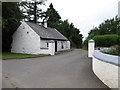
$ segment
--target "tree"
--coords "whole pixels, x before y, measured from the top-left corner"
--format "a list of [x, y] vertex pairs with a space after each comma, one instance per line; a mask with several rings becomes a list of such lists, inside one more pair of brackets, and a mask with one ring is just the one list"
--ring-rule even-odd
[[120, 19], [116, 17], [115, 18], [109, 19], [106, 20], [97, 27], [96, 27], [91, 30], [90, 31], [88, 36], [89, 38], [93, 38], [94, 36], [99, 35], [112, 34], [118, 34], [120, 31], [119, 27], [120, 29], [119, 22], [120, 24]]
[[23, 19], [26, 21], [28, 21], [36, 23], [41, 23], [37, 20], [41, 17], [42, 13], [42, 8], [41, 10], [40, 5], [44, 5], [44, 2], [47, 0], [43, 0], [35, 1], [37, 0], [32, 0], [28, 2], [21, 2], [20, 4], [22, 9], [23, 15]]
[[48, 26], [48, 27], [55, 28], [67, 38], [70, 40], [72, 48], [73, 47], [80, 48], [82, 45], [82, 38], [83, 38], [81, 34], [80, 35], [80, 30], [74, 27], [73, 23], [70, 24], [68, 21], [68, 20], [61, 21], [63, 20], [61, 20], [61, 16], [59, 14], [54, 8], [52, 3], [48, 6], [50, 7], [46, 10], [47, 11], [43, 13], [43, 18], [44, 16], [43, 22], [44, 24], [44, 20], [46, 20], [48, 18], [47, 22]]
[[73, 47], [79, 48], [82, 47], [82, 39], [83, 37], [81, 33], [80, 35], [80, 30], [74, 27], [73, 23], [69, 24], [68, 20], [64, 20], [66, 21], [63, 21], [58, 25], [57, 30], [58, 30], [66, 37], [70, 40], [72, 48]]
[[54, 8], [52, 2], [49, 6], [49, 7], [45, 13], [44, 11], [43, 17], [44, 17], [43, 22], [44, 24], [44, 21], [47, 17], [48, 19], [47, 21], [48, 27], [55, 28], [59, 25], [60, 21], [61, 18], [59, 14]]
[[2, 50], [5, 51], [10, 51], [11, 47], [12, 38], [12, 34], [13, 34], [20, 24], [22, 14], [21, 14], [19, 6], [19, 3], [15, 2], [3, 2], [2, 5]]
[[67, 36], [65, 37], [69, 39], [70, 34], [69, 36], [68, 33], [70, 33], [69, 24], [68, 20], [64, 20], [66, 21], [61, 21], [61, 23], [59, 23], [59, 25], [55, 28], [60, 32], [65, 36]]
[[[120, 36], [120, 18], [119, 18], [116, 16], [115, 18], [109, 19], [106, 20], [99, 25], [99, 26], [92, 29], [90, 31], [88, 34], [88, 36], [84, 42], [84, 45], [87, 46], [87, 44], [88, 40], [89, 40], [96, 36], [96, 35], [100, 35], [113, 34], [119, 34]], [[120, 47], [119, 50], [120, 52]], [[120, 46], [120, 45], [119, 44], [119, 46]]]

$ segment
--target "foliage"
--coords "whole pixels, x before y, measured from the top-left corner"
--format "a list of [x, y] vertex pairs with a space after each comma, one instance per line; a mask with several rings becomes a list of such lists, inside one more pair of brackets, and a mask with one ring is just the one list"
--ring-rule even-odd
[[119, 35], [118, 42], [118, 52], [120, 56], [120, 34], [117, 35]]
[[110, 35], [98, 35], [93, 37], [93, 41], [94, 39], [97, 47], [99, 46], [102, 47], [109, 47], [115, 45], [119, 44], [118, 43], [118, 35], [112, 34]]
[[47, 0], [40, 0], [36, 2], [36, 0], [32, 0], [28, 2], [22, 2], [20, 3], [22, 10], [21, 10], [23, 14], [23, 19], [26, 21], [28, 21], [36, 23], [41, 23], [37, 20], [41, 17], [42, 11], [42, 9], [38, 6], [45, 4], [43, 3]]
[[11, 58], [24, 57], [31, 57], [40, 56], [44, 56], [48, 54], [26, 54], [14, 53], [2, 53], [2, 58]]
[[86, 41], [83, 42], [83, 47], [86, 48], [84, 47], [88, 48], [88, 41], [92, 38], [88, 38], [84, 40]]
[[82, 46], [82, 38], [83, 38], [81, 33], [80, 35], [80, 30], [74, 27], [73, 23], [70, 24], [68, 21], [69, 20], [64, 20], [66, 21], [60, 21], [62, 22], [58, 25], [59, 26], [55, 28], [58, 30], [60, 31], [58, 32], [60, 32], [66, 37], [70, 40], [71, 44], [72, 47], [81, 48]]
[[[120, 22], [120, 18], [119, 18], [116, 16], [115, 18], [109, 19], [106, 20], [97, 27], [96, 27], [91, 30], [90, 31], [88, 34], [88, 36], [84, 42], [83, 44], [86, 48], [88, 44], [88, 40], [93, 39], [93, 37], [97, 36], [98, 35], [103, 35], [116, 34], [120, 35], [120, 24], [119, 26]], [[98, 42], [103, 44], [105, 41], [98, 40], [100, 41]], [[119, 44], [119, 49], [118, 47], [120, 53], [120, 43], [116, 43]], [[119, 38], [117, 42], [120, 42], [120, 38]], [[107, 42], [108, 43], [110, 43], [111, 40]], [[99, 45], [101, 46], [100, 43]], [[101, 37], [100, 39], [102, 39]], [[108, 46], [110, 46], [109, 44]]]
[[108, 52], [106, 53], [109, 54], [114, 55], [118, 55], [118, 54], [117, 50], [113, 50], [115, 49], [111, 50]]
[[3, 2], [2, 5], [2, 50], [5, 51], [10, 51], [11, 47], [12, 38], [12, 34], [13, 34], [20, 24], [21, 16], [22, 16], [20, 11], [19, 4], [20, 3], [14, 2]]
[[79, 29], [75, 28], [73, 24], [68, 22], [68, 20], [62, 21], [60, 16], [58, 12], [54, 9], [53, 5], [51, 3], [50, 5], [46, 12], [44, 14], [42, 11], [39, 7], [41, 7], [39, 6], [45, 3], [43, 2], [47, 0], [43, 0], [39, 2], [35, 2], [35, 0], [31, 0], [30, 2], [23, 2], [19, 3], [15, 2], [3, 2], [2, 7], [2, 22], [3, 20], [2, 25], [2, 47], [3, 51], [9, 51], [11, 50], [12, 36], [13, 34], [17, 29], [20, 24], [20, 20], [21, 22], [24, 18], [25, 21], [36, 22], [34, 23], [39, 23], [39, 18], [44, 18], [44, 19], [48, 18], [48, 26], [54, 28], [55, 28], [61, 32], [66, 37], [71, 41], [71, 45], [78, 48], [82, 46], [82, 35], [80, 33]]
[[112, 19], [108, 19], [106, 20], [97, 27], [93, 28], [89, 33], [88, 36], [89, 38], [93, 38], [94, 36], [99, 35], [112, 34], [116, 34], [120, 33], [120, 27], [119, 22], [120, 24], [120, 18], [116, 17]]
[[70, 40], [72, 48], [73, 47], [79, 48], [82, 47], [82, 38], [83, 38], [81, 33], [80, 35], [80, 30], [76, 28], [75, 27], [73, 24], [74, 23], [69, 23], [68, 20], [64, 20], [64, 21], [61, 20], [61, 16], [59, 14], [54, 8], [52, 4], [52, 2], [46, 12], [45, 11], [43, 15], [44, 19], [43, 22], [44, 24], [44, 20], [47, 18], [48, 18], [47, 23], [48, 23], [48, 27], [55, 28], [67, 38]]
[[111, 51], [105, 52], [104, 53], [112, 55], [118, 55], [118, 54], [117, 50], [113, 49], [109, 50]]
[[55, 10], [52, 3], [49, 5], [49, 7], [46, 12], [45, 11], [42, 15], [43, 18], [44, 16], [43, 23], [44, 25], [44, 20], [48, 18], [47, 22], [48, 26], [48, 27], [55, 28], [57, 27], [60, 22], [61, 17], [60, 17], [59, 13]]
[[[0, 13], [0, 28], [2, 28], [2, 13]], [[2, 12], [2, 2], [0, 2], [0, 12]]]

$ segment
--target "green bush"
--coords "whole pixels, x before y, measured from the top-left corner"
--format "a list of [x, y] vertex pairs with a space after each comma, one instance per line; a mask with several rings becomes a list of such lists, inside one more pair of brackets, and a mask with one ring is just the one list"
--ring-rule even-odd
[[98, 47], [108, 47], [113, 46], [118, 44], [118, 39], [119, 39], [118, 35], [114, 34], [110, 34], [112, 35], [98, 35], [93, 37], [93, 40], [95, 40], [95, 45]]
[[118, 55], [118, 54], [117, 50], [113, 49], [108, 52], [104, 52], [107, 54], [114, 55]]

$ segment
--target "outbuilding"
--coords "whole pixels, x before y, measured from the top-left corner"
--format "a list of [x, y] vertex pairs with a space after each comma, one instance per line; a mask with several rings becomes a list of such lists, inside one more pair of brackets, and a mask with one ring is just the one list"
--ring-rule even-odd
[[63, 35], [57, 30], [53, 28], [47, 27], [47, 25], [45, 26], [40, 25], [30, 22], [22, 22], [21, 24], [13, 35], [12, 39], [13, 37], [11, 52], [16, 53], [34, 54], [49, 54], [54, 55], [55, 53], [56, 52], [65, 50], [69, 50], [70, 48], [70, 41]]

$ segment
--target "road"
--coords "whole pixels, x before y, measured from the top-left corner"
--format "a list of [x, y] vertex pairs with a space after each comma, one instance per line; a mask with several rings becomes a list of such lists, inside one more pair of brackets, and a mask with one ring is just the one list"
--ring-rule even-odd
[[107, 88], [107, 86], [102, 83], [93, 72], [92, 69], [92, 61], [91, 59], [87, 57], [87, 51], [78, 49], [72, 51], [59, 54], [58, 55], [41, 57], [35, 58], [24, 59], [8, 60], [4, 60], [2, 66], [3, 64], [3, 88], [11, 88], [15, 87], [20, 88]]

